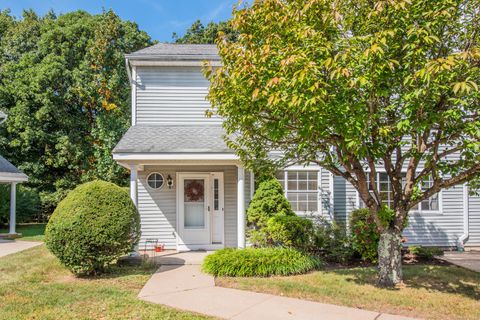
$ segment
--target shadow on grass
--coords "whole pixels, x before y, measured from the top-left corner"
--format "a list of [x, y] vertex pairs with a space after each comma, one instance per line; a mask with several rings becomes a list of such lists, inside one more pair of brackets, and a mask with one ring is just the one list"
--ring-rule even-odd
[[[422, 265], [403, 266], [404, 278], [404, 283], [406, 287], [421, 289], [426, 289], [432, 291], [457, 294], [476, 300], [480, 300], [480, 274], [454, 266]], [[346, 269], [326, 270], [326, 272], [344, 276], [346, 279], [360, 285], [371, 285], [376, 286], [377, 276], [377, 271], [375, 267], [368, 267], [366, 268], [356, 268]], [[401, 288], [384, 289], [395, 291], [401, 290]]]
[[76, 275], [74, 276], [80, 279], [87, 280], [113, 279], [129, 276], [140, 276], [147, 275], [149, 276], [154, 274], [158, 268], [158, 265], [148, 260], [141, 260], [137, 263], [133, 264], [120, 263], [114, 264], [109, 267], [103, 271], [96, 274], [88, 275]]

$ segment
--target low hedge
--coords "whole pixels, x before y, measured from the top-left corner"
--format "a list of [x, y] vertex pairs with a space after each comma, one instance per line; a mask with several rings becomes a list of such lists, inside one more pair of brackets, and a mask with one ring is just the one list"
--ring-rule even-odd
[[110, 264], [114, 262], [121, 256], [130, 253], [140, 237], [139, 215], [127, 192], [122, 188], [112, 183], [101, 181], [92, 181], [79, 186], [68, 194], [58, 205], [48, 223], [45, 234], [45, 241], [48, 248], [61, 262], [65, 266], [77, 275], [89, 275], [104, 272]]
[[443, 250], [437, 247], [433, 247], [413, 246], [409, 246], [408, 249], [409, 252], [418, 258], [429, 260], [431, 260], [436, 256], [441, 256], [445, 253], [444, 252]]
[[217, 276], [242, 277], [251, 277], [284, 276], [305, 273], [320, 267], [322, 263], [318, 259], [296, 250], [290, 248], [276, 247], [274, 248], [267, 248], [225, 249], [219, 250], [205, 258], [202, 268], [204, 272]]

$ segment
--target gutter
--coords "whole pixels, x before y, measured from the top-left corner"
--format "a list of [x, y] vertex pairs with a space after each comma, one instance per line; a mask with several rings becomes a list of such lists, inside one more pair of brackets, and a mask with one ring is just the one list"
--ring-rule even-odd
[[465, 243], [466, 241], [469, 237], [469, 200], [468, 185], [465, 183], [463, 186], [463, 205], [464, 203], [463, 210], [463, 232], [464, 232], [458, 239], [458, 243], [457, 247], [458, 251], [463, 251], [464, 249]]

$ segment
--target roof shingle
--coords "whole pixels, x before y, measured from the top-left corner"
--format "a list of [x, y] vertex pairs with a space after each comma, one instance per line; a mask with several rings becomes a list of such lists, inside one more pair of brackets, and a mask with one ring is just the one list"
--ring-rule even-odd
[[127, 58], [132, 59], [153, 59], [151, 58], [166, 60], [216, 60], [220, 60], [220, 59], [216, 45], [210, 44], [172, 44], [160, 43], [126, 55]]
[[209, 126], [202, 125], [194, 126], [166, 125], [134, 125], [125, 134], [114, 149], [112, 153], [235, 153], [229, 149], [223, 139], [225, 133], [222, 127], [217, 125]]
[[4, 182], [7, 181], [24, 181], [28, 180], [28, 177], [11, 163], [2, 156], [0, 156], [0, 177], [1, 175], [0, 181]]

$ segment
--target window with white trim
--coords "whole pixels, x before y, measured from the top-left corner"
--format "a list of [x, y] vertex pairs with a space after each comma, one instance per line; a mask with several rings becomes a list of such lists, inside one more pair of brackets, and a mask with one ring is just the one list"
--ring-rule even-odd
[[157, 172], [153, 172], [149, 174], [146, 180], [148, 185], [151, 189], [160, 189], [163, 187], [164, 183], [164, 179], [163, 175]]
[[[377, 186], [382, 203], [388, 206], [393, 205], [393, 192], [389, 176], [383, 172], [377, 172]], [[421, 202], [420, 205], [416, 205], [412, 210], [418, 212], [436, 212], [440, 211], [440, 194], [438, 193], [428, 199]], [[422, 183], [422, 191], [425, 191], [433, 185], [433, 180], [430, 176], [430, 178]], [[369, 175], [367, 173], [367, 183], [369, 186], [370, 182]], [[360, 207], [365, 207], [365, 204], [360, 200]], [[406, 174], [404, 172], [403, 176], [404, 178]]]
[[284, 171], [281, 171], [277, 173], [276, 177], [282, 186], [285, 192], [285, 194], [295, 212], [301, 213], [310, 212], [317, 212], [319, 208], [318, 209], [319, 190], [318, 171], [296, 170], [288, 170]]
[[[439, 198], [439, 193], [436, 193], [428, 199], [424, 200], [420, 203], [420, 210], [418, 211], [438, 211], [440, 210], [439, 203], [440, 203]], [[433, 186], [433, 178], [429, 175], [429, 179], [424, 181], [423, 182], [421, 187], [422, 191], [426, 191], [428, 189]]]

